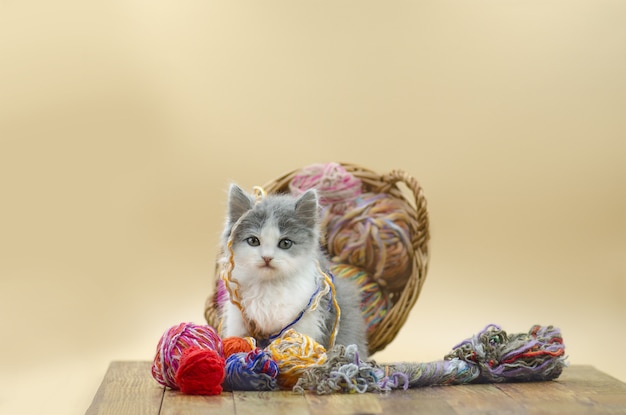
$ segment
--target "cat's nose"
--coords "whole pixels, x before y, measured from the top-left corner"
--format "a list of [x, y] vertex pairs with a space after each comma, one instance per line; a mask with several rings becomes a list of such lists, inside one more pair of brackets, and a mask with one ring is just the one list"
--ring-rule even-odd
[[266, 265], [270, 265], [270, 261], [271, 262], [273, 258], [269, 256], [263, 256], [262, 258], [265, 262]]

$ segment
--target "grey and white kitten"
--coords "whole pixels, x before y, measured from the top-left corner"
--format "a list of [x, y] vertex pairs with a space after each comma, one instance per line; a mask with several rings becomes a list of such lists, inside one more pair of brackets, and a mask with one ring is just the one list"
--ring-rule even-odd
[[[235, 184], [229, 189], [228, 215], [223, 236], [224, 252], [223, 261], [228, 261], [229, 251], [226, 246], [228, 239], [232, 238], [234, 266], [230, 277], [238, 282], [240, 302], [245, 314], [231, 302], [227, 302], [224, 307], [223, 336], [253, 336], [262, 344], [293, 322], [307, 306], [324, 278], [319, 269], [328, 272], [328, 261], [321, 249], [319, 207], [317, 193], [312, 189], [298, 197], [287, 195], [268, 195], [258, 201]], [[360, 293], [357, 287], [348, 280], [335, 278], [334, 282], [337, 301], [341, 311], [338, 331], [335, 340], [335, 344], [349, 345], [356, 344], [363, 361], [367, 356], [366, 326], [360, 310]], [[291, 328], [314, 339], [329, 350], [331, 334], [336, 320], [336, 311], [329, 295], [325, 295], [315, 310], [307, 311]], [[250, 327], [254, 328], [255, 333], [248, 332]]]

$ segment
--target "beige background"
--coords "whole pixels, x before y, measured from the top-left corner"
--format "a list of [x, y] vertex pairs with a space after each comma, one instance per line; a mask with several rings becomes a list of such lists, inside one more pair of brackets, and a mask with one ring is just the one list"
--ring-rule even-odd
[[427, 194], [432, 224], [432, 265], [422, 295], [397, 340], [376, 358], [380, 361], [439, 359], [457, 342], [495, 321], [511, 332], [525, 331], [535, 323], [561, 326], [572, 364], [591, 364], [626, 382], [626, 362], [620, 355], [626, 341], [626, 270], [624, 256], [626, 245], [626, 2], [618, 0], [434, 1], [233, 2], [193, 1], [27, 2], [4, 0], [0, 9], [0, 414], [81, 414], [86, 410], [111, 359], [151, 359], [162, 331], [181, 321], [202, 322], [203, 303], [210, 286], [216, 244], [223, 218], [227, 185], [233, 180], [250, 189], [292, 169], [322, 161], [352, 161], [382, 173], [399, 167], [420, 180]]

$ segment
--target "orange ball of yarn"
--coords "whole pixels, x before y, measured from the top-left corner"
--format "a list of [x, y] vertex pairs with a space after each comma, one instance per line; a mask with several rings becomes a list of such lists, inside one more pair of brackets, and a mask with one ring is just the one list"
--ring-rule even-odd
[[254, 339], [248, 338], [236, 337], [234, 336], [223, 339], [222, 343], [223, 347], [224, 357], [226, 359], [233, 354], [241, 352], [245, 352], [248, 353], [254, 349], [253, 345]]

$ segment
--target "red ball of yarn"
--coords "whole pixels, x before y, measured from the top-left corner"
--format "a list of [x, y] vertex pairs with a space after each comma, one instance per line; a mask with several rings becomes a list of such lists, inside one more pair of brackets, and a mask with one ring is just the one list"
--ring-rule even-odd
[[222, 343], [221, 338], [215, 329], [207, 325], [199, 325], [192, 323], [180, 323], [180, 324], [170, 327], [163, 335], [159, 341], [151, 370], [153, 378], [160, 384], [175, 390], [179, 388], [175, 380], [175, 375], [178, 369], [180, 362], [180, 358], [185, 350], [192, 347], [196, 347], [215, 350], [218, 355], [222, 355]]
[[234, 337], [229, 337], [222, 340], [223, 350], [225, 360], [226, 359], [233, 354], [241, 352], [247, 353], [253, 350], [253, 348], [249, 341], [244, 338], [238, 337], [232, 336]]
[[180, 361], [178, 369], [175, 375], [175, 380], [179, 387], [182, 393], [196, 395], [219, 395], [222, 391], [222, 385], [225, 375], [225, 361], [215, 350], [196, 347], [191, 347], [183, 351]]

